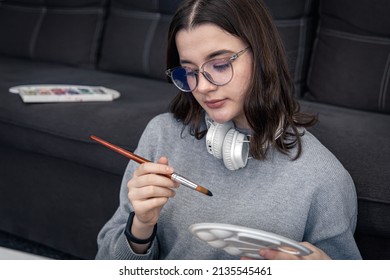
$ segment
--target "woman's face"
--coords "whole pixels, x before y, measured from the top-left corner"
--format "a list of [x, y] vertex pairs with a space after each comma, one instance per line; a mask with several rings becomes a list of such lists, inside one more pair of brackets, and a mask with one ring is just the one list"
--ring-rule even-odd
[[[252, 55], [250, 50], [247, 50], [232, 63], [233, 69], [233, 76], [230, 82], [222, 86], [218, 86], [211, 83], [201, 74], [199, 74], [198, 85], [192, 92], [195, 98], [208, 114], [210, 118], [219, 123], [224, 123], [228, 121], [233, 120], [236, 126], [240, 128], [249, 128], [243, 109], [244, 102], [251, 75], [252, 67]], [[179, 31], [176, 36], [176, 43], [180, 59], [181, 65], [195, 70], [200, 69], [205, 62], [216, 58], [226, 58], [248, 47], [242, 40], [228, 33], [214, 24], [202, 24], [192, 29]]]

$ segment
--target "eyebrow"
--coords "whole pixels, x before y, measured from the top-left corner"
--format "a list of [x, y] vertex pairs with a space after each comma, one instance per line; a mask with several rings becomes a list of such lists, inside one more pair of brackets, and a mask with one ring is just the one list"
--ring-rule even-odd
[[[230, 54], [234, 53], [234, 52], [230, 50], [222, 49], [223, 50], [218, 50], [207, 55], [205, 61], [205, 62], [214, 58], [218, 56], [226, 54]], [[189, 60], [180, 60], [180, 63], [183, 64], [194, 64], [195, 66], [195, 63], [194, 63]]]

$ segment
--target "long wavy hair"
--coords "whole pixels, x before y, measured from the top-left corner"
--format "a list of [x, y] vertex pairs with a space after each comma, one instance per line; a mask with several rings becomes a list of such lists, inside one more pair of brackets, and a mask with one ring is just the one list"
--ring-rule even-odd
[[[297, 153], [291, 158], [296, 159], [300, 156], [302, 150], [301, 135], [297, 127], [308, 127], [314, 125], [316, 121], [316, 117], [312, 115], [301, 113], [299, 105], [293, 98], [293, 82], [288, 69], [284, 47], [276, 27], [267, 9], [261, 0], [184, 0], [179, 7], [171, 22], [168, 35], [167, 64], [168, 69], [180, 65], [180, 60], [176, 44], [176, 33], [183, 29], [188, 30], [206, 23], [214, 24], [231, 34], [239, 38], [250, 47], [253, 55], [252, 76], [247, 92], [243, 110], [252, 131], [250, 139], [250, 155], [256, 159], [265, 159], [270, 143], [274, 145], [279, 151], [289, 155], [292, 148], [297, 147]], [[204, 128], [204, 111], [191, 93], [179, 92], [170, 105], [170, 110], [178, 120], [189, 126], [191, 133], [198, 139], [203, 138], [207, 132]], [[283, 135], [275, 140], [275, 135], [280, 123], [283, 123]]]

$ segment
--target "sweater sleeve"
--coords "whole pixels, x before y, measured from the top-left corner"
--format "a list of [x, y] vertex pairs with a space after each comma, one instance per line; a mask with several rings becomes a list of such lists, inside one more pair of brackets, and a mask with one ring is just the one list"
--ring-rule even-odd
[[[129, 214], [132, 210], [132, 206], [128, 198], [128, 191], [127, 184], [138, 165], [137, 163], [130, 161], [126, 169], [122, 180], [119, 197], [119, 206], [118, 208], [112, 217], [103, 227], [97, 236], [98, 251], [95, 259], [129, 259], [138, 260], [156, 259], [158, 256], [158, 237], [156, 237], [148, 251], [144, 254], [138, 254], [134, 253], [128, 242], [124, 232]], [[153, 143], [157, 143], [153, 139], [156, 132], [156, 122], [152, 120], [148, 125], [140, 139], [136, 152], [143, 157], [154, 160], [151, 154], [153, 153]]]
[[326, 252], [333, 259], [361, 259], [360, 253], [354, 239], [354, 232], [356, 227], [357, 217], [357, 200], [355, 186], [348, 172], [343, 167], [334, 172], [339, 176], [328, 177], [321, 185], [322, 190], [314, 195], [310, 212], [307, 223], [306, 231], [304, 239]]

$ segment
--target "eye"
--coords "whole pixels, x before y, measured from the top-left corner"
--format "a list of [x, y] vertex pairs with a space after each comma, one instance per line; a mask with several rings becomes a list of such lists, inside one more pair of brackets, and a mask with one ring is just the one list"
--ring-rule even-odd
[[216, 61], [218, 62], [214, 62], [212, 66], [213, 71], [219, 72], [223, 72], [229, 69], [230, 67], [230, 63], [225, 61]]
[[185, 68], [187, 77], [192, 77], [196, 76], [197, 73], [198, 72], [189, 68]]

